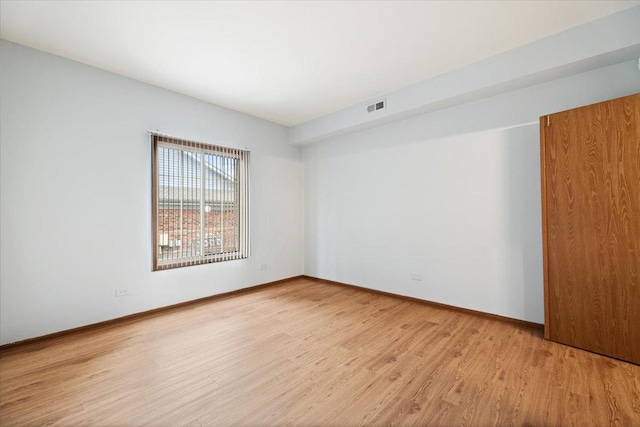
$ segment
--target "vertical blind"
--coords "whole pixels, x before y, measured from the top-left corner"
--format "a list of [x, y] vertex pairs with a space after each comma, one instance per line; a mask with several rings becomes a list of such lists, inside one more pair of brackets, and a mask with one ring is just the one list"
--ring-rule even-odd
[[151, 132], [152, 143], [153, 223], [153, 270], [157, 270], [245, 258], [249, 256], [249, 151], [196, 142]]

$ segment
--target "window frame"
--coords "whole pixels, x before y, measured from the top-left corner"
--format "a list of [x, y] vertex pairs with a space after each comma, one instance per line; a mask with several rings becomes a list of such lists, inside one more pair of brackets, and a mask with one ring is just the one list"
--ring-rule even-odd
[[[249, 151], [199, 142], [170, 136], [154, 132], [149, 132], [151, 138], [152, 154], [152, 271], [158, 271], [195, 265], [199, 265], [232, 260], [249, 258], [250, 254], [249, 223]], [[160, 200], [159, 188], [160, 184], [159, 148], [167, 148], [200, 156], [200, 183], [198, 200], [200, 229], [199, 234], [199, 255], [161, 260], [159, 246], [161, 233], [166, 230], [159, 230]], [[219, 156], [238, 160], [235, 172], [235, 188], [234, 195], [237, 200], [237, 242], [233, 251], [224, 252], [224, 235], [226, 228], [222, 219], [220, 231], [222, 241], [221, 248], [222, 252], [211, 254], [206, 254], [205, 235], [205, 220], [206, 204], [205, 155]], [[225, 203], [224, 198], [218, 202], [220, 211], [224, 213]], [[179, 185], [184, 189], [184, 181]], [[223, 184], [224, 192], [227, 184]]]

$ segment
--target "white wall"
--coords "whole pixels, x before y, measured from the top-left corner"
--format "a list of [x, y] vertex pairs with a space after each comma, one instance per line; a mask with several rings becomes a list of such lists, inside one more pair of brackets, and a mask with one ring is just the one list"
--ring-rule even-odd
[[[541, 115], [640, 91], [640, 77], [635, 60], [333, 139], [300, 149], [287, 143], [288, 128], [5, 41], [0, 41], [0, 344], [7, 343], [300, 274], [310, 275], [535, 322], [543, 322], [539, 166], [537, 118]], [[252, 150], [252, 255], [250, 259], [151, 273], [150, 150], [146, 129]], [[114, 289], [127, 286], [132, 295], [116, 299]], [[409, 280], [411, 271], [424, 275], [421, 282]], [[259, 264], [268, 264], [268, 270], [260, 271]]]
[[[288, 129], [282, 126], [5, 41], [0, 41], [1, 74], [0, 87], [1, 132], [0, 159], [1, 189], [0, 272], [0, 343], [4, 344], [185, 301], [302, 274], [302, 173], [300, 148], [288, 145]], [[158, 129], [166, 133], [251, 150], [251, 203], [252, 257], [248, 259], [151, 273], [150, 147], [146, 129]], [[129, 287], [131, 296], [115, 298], [115, 287]], [[268, 270], [260, 271], [259, 264], [268, 264]]]
[[[635, 60], [623, 63], [451, 108], [307, 146], [303, 152], [305, 205], [305, 274], [323, 278], [529, 321], [543, 323], [543, 297], [538, 116], [640, 91], [640, 74]], [[411, 281], [411, 272], [422, 274], [423, 281]]]

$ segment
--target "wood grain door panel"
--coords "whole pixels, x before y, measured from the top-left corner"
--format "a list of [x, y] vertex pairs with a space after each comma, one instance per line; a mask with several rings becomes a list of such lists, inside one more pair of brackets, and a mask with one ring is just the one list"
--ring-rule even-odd
[[543, 218], [545, 261], [545, 337], [555, 341], [640, 364], [640, 94], [630, 96], [541, 117], [541, 140], [543, 191]]

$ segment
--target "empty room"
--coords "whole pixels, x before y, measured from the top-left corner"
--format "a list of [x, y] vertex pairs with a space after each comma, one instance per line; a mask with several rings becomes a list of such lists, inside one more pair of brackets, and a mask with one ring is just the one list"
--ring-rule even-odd
[[640, 426], [640, 1], [0, 1], [0, 426], [383, 426]]

